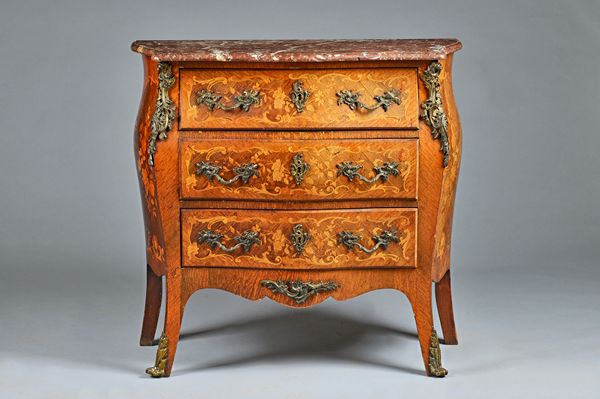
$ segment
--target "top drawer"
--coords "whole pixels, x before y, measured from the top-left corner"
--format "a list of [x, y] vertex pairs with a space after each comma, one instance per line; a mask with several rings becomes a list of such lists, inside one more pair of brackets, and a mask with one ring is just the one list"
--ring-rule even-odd
[[380, 68], [376, 69], [298, 70], [262, 70], [182, 69], [180, 74], [181, 94], [181, 107], [180, 129], [295, 129], [318, 128], [328, 129], [343, 128], [418, 128], [417, 72], [415, 68]]

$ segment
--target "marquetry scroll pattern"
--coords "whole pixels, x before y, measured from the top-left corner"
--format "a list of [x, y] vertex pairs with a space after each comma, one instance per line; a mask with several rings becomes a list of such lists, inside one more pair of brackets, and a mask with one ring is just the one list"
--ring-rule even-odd
[[[186, 129], [194, 128], [211, 129], [231, 128], [233, 120], [236, 128], [268, 127], [272, 128], [337, 127], [418, 128], [418, 115], [416, 70], [411, 68], [392, 69], [353, 69], [345, 71], [335, 70], [289, 71], [236, 70], [232, 71], [214, 70], [181, 70], [181, 128]], [[226, 112], [215, 107], [212, 111], [203, 105], [198, 105], [198, 96], [202, 96], [204, 105], [205, 93], [216, 93], [230, 100], [242, 93], [251, 91], [261, 94], [260, 103], [248, 109]], [[353, 108], [338, 105], [339, 94], [343, 90], [361, 93], [365, 99], [379, 98], [376, 109]], [[310, 91], [309, 95], [297, 95], [300, 90]], [[302, 81], [302, 90], [297, 84]]]
[[[214, 266], [318, 268], [365, 266], [415, 267], [416, 263], [415, 256], [416, 212], [409, 210], [394, 210], [370, 211], [355, 214], [351, 212], [319, 211], [304, 212], [284, 211], [271, 212], [265, 211], [206, 211], [197, 210], [184, 212], [182, 219], [183, 255], [183, 264], [187, 266]], [[256, 233], [260, 241], [247, 252], [237, 251], [230, 253], [198, 243], [198, 235], [208, 230], [226, 237], [234, 237], [245, 231], [252, 231]], [[371, 247], [378, 244], [376, 238], [392, 230], [398, 237], [385, 248], [369, 253], [349, 248], [339, 241], [339, 233], [349, 230], [361, 237], [360, 241], [363, 245]], [[300, 252], [297, 241], [290, 239], [297, 225], [302, 225], [302, 230], [310, 233], [310, 240], [305, 239]]]
[[[417, 145], [415, 140], [370, 143], [358, 142], [347, 142], [342, 145], [338, 142], [286, 143], [264, 143], [260, 142], [236, 144], [236, 149], [223, 145], [223, 142], [183, 142], [181, 148], [182, 194], [183, 198], [213, 198], [289, 200], [298, 198], [332, 200], [330, 199], [387, 198], [416, 198]], [[235, 176], [234, 168], [240, 165], [257, 165], [256, 174], [243, 185], [241, 181], [230, 185], [217, 184], [206, 177], [198, 174], [198, 165], [209, 164], [218, 166], [221, 173], [225, 176]], [[378, 176], [375, 180], [350, 179], [345, 175], [339, 175], [340, 165], [348, 161], [363, 165], [364, 173], [371, 178]], [[386, 165], [393, 165], [393, 170], [382, 178], [382, 170], [387, 171]], [[301, 160], [297, 154], [302, 154]]]

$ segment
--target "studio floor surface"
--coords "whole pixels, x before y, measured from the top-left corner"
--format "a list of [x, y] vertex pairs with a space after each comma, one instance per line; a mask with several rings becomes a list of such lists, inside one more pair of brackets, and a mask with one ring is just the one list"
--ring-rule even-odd
[[254, 303], [221, 291], [207, 290], [194, 294], [187, 307], [173, 373], [169, 379], [150, 379], [143, 370], [154, 362], [155, 348], [137, 346], [142, 312], [145, 270], [140, 266], [138, 274], [113, 272], [96, 268], [69, 272], [66, 279], [59, 269], [37, 276], [25, 268], [3, 267], [0, 282], [0, 398], [246, 398], [441, 398], [594, 398], [600, 388], [600, 290], [598, 265], [563, 267], [548, 273], [527, 274], [524, 268], [497, 267], [495, 272], [481, 272], [476, 269], [456, 268], [453, 277], [459, 346], [442, 346], [443, 362], [450, 373], [445, 379], [426, 378], [423, 370], [409, 302], [397, 291], [377, 291], [343, 303], [330, 300], [319, 306], [305, 310], [286, 309], [268, 300]]

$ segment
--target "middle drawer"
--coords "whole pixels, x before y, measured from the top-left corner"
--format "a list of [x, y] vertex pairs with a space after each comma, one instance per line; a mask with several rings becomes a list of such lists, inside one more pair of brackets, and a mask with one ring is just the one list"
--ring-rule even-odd
[[194, 138], [182, 138], [180, 144], [180, 176], [181, 198], [186, 199], [280, 200], [340, 200], [385, 198], [390, 199], [417, 199], [418, 139], [330, 140], [201, 140]]

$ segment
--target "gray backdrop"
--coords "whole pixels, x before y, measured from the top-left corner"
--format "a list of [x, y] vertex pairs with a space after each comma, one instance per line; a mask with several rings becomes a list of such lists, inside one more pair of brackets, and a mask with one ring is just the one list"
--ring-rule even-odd
[[[312, 1], [166, 1], [1, 1], [0, 6], [0, 275], [0, 390], [17, 397], [195, 397], [362, 398], [377, 394], [381, 397], [525, 397], [584, 397], [599, 388], [598, 333], [600, 326], [599, 260], [600, 228], [600, 133], [598, 127], [600, 96], [600, 5], [598, 1], [378, 1], [374, 0]], [[292, 311], [267, 301], [252, 303], [225, 293], [207, 290], [194, 296], [188, 305], [173, 379], [156, 381], [145, 378], [142, 370], [153, 362], [154, 348], [136, 347], [142, 315], [145, 270], [142, 216], [132, 149], [132, 132], [142, 87], [142, 59], [128, 49], [134, 39], [382, 38], [458, 37], [465, 47], [455, 58], [454, 86], [464, 133], [463, 160], [455, 213], [453, 252], [455, 301], [460, 346], [443, 348], [444, 362], [451, 374], [444, 381], [424, 378], [410, 308], [400, 293], [379, 291], [342, 303], [331, 301], [310, 310]]]

